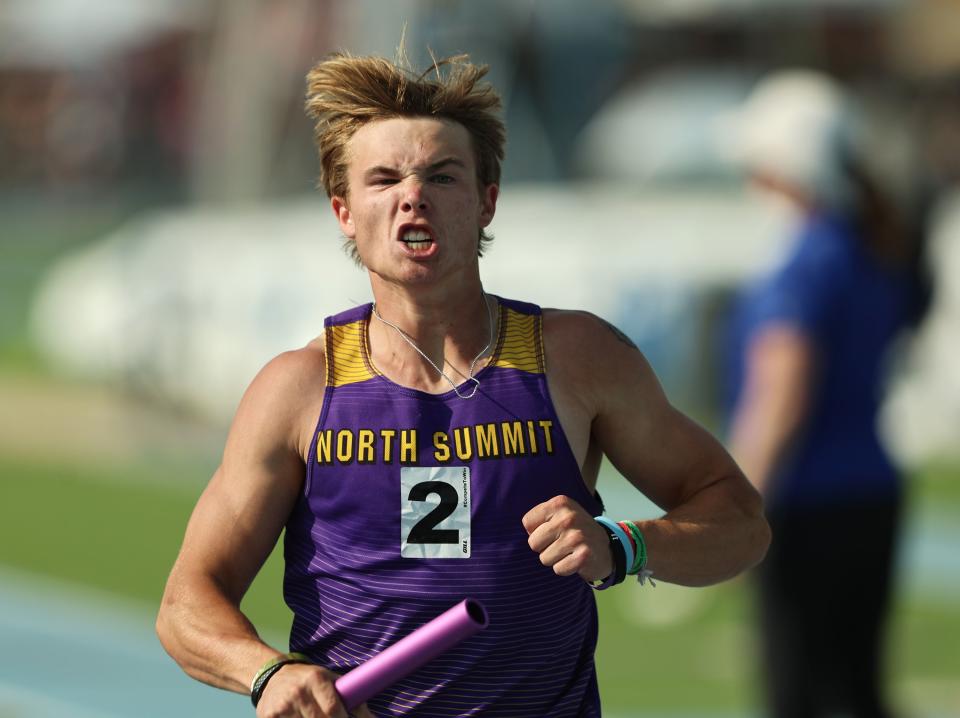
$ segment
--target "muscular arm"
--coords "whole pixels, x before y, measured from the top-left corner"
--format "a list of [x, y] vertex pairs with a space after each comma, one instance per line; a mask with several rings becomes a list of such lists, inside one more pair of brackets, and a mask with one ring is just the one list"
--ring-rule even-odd
[[156, 626], [164, 647], [189, 675], [222, 688], [246, 693], [253, 674], [266, 660], [281, 653], [263, 644], [247, 618], [239, 611], [240, 601], [280, 535], [302, 481], [303, 465], [298, 453], [294, 403], [289, 402], [288, 374], [297, 361], [283, 355], [272, 362], [256, 377], [242, 400], [229, 433], [222, 462], [199, 501], [188, 524], [182, 548], [169, 577]]
[[[717, 440], [670, 404], [646, 360], [629, 340], [600, 319], [584, 313], [556, 313], [545, 320], [548, 369], [552, 394], [571, 442], [587, 456], [596, 445], [636, 488], [666, 511], [662, 518], [637, 522], [645, 538], [649, 556], [648, 566], [660, 580], [686, 585], [704, 585], [726, 580], [760, 561], [770, 539], [759, 496]], [[577, 573], [590, 580], [601, 578], [612, 570], [604, 533], [567, 504], [547, 502], [528, 514], [531, 544], [562, 575]], [[558, 540], [579, 557], [565, 559], [563, 547], [546, 548]], [[580, 543], [561, 536], [571, 531], [583, 538]], [[618, 521], [631, 517], [614, 516]]]
[[[168, 580], [157, 622], [157, 632], [164, 647], [189, 675], [214, 686], [247, 694], [253, 676], [265, 662], [282, 653], [263, 642], [239, 607], [241, 600], [275, 544], [301, 489], [304, 472], [303, 456], [309, 439], [307, 415], [315, 418], [323, 392], [324, 368], [321, 350], [309, 348], [277, 357], [256, 377], [241, 402], [229, 434], [221, 464], [197, 504], [187, 528], [182, 547]], [[330, 715], [346, 716], [333, 693], [330, 673], [314, 666], [287, 665], [268, 683], [258, 715], [301, 715], [291, 710], [294, 702], [308, 700], [326, 705]], [[284, 686], [298, 679], [300, 684], [285, 691]], [[303, 715], [328, 715], [310, 711]]]

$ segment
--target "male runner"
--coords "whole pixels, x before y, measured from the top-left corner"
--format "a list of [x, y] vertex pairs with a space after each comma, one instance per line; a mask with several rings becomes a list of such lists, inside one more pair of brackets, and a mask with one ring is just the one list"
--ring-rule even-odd
[[[585, 312], [547, 310], [485, 293], [478, 262], [498, 197], [504, 137], [499, 98], [481, 79], [486, 71], [459, 58], [440, 62], [420, 77], [384, 59], [336, 56], [318, 64], [309, 75], [307, 109], [315, 119], [322, 179], [350, 251], [369, 274], [374, 302], [327, 319], [324, 334], [303, 348], [277, 356], [254, 378], [237, 411], [220, 466], [196, 507], [164, 596], [157, 629], [165, 648], [191, 676], [226, 689], [254, 693], [258, 716], [347, 716], [331, 684], [334, 679], [468, 595], [486, 604], [490, 627], [369, 702], [377, 715], [599, 716], [600, 706], [593, 657], [598, 634], [592, 582], [616, 583], [626, 570], [685, 585], [705, 585], [729, 578], [760, 561], [769, 539], [758, 496], [716, 440], [669, 404], [641, 352], [615, 328]], [[285, 599], [295, 614], [289, 655], [265, 644], [239, 609], [241, 598], [285, 528]], [[594, 488], [603, 454], [637, 488], [665, 510], [663, 518], [620, 525], [628, 537], [594, 519], [603, 512]], [[599, 233], [585, 239], [604, 251]]]

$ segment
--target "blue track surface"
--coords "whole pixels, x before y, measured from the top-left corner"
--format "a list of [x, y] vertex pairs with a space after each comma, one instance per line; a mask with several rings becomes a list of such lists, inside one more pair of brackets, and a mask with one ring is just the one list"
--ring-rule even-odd
[[145, 608], [120, 603], [105, 595], [5, 571], [0, 574], [0, 718], [169, 718], [173, 716], [203, 716], [213, 718], [253, 714], [247, 697], [204, 687], [186, 677], [164, 652], [152, 630], [152, 618]]
[[[206, 687], [186, 677], [164, 652], [153, 632], [152, 607], [124, 602], [110, 595], [0, 568], [0, 718], [169, 718], [173, 716], [202, 716], [212, 718], [253, 715], [247, 697]], [[948, 516], [933, 516], [909, 524], [903, 555], [901, 580], [907, 593], [921, 593], [926, 601], [941, 601], [953, 606], [960, 591], [960, 527]], [[673, 714], [668, 718], [723, 718], [719, 714], [700, 716]], [[269, 637], [275, 645], [283, 645], [283, 637]], [[618, 499], [614, 490], [606, 499]]]

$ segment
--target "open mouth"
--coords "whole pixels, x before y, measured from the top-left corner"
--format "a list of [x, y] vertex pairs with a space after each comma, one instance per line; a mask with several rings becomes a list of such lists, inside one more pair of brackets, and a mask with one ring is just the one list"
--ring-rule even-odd
[[405, 243], [408, 247], [414, 250], [420, 250], [428, 248], [434, 241], [431, 235], [427, 231], [420, 229], [407, 229], [401, 233], [400, 240]]

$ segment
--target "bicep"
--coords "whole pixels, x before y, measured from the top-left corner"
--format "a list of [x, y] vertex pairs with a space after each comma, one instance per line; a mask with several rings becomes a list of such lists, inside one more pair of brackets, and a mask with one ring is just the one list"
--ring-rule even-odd
[[174, 572], [184, 581], [197, 580], [212, 581], [237, 605], [275, 545], [296, 499], [295, 482], [292, 476], [281, 476], [255, 468], [246, 469], [244, 476], [238, 476], [220, 466], [198, 502], [190, 519]]
[[297, 400], [304, 386], [296, 378], [296, 365], [289, 360], [274, 361], [254, 381], [242, 399], [228, 436], [222, 462], [199, 500], [191, 517], [174, 573], [183, 580], [213, 581], [232, 600], [238, 602], [273, 548], [297, 500], [303, 484], [304, 468], [300, 445], [300, 413]]
[[673, 406], [665, 394], [652, 368], [638, 348], [622, 341], [610, 330], [610, 339], [600, 336], [596, 341], [597, 385], [593, 391], [598, 398], [592, 432], [594, 439], [617, 470], [657, 505], [666, 510], [679, 506], [700, 490], [727, 477], [740, 475], [739, 470], [720, 442], [705, 429]]
[[622, 475], [662, 509], [669, 510], [683, 503], [706, 486], [739, 471], [721, 444], [705, 429], [673, 406], [666, 397], [652, 370], [639, 353], [623, 373], [630, 379], [624, 380], [619, 394], [594, 421], [594, 433], [603, 451]]

